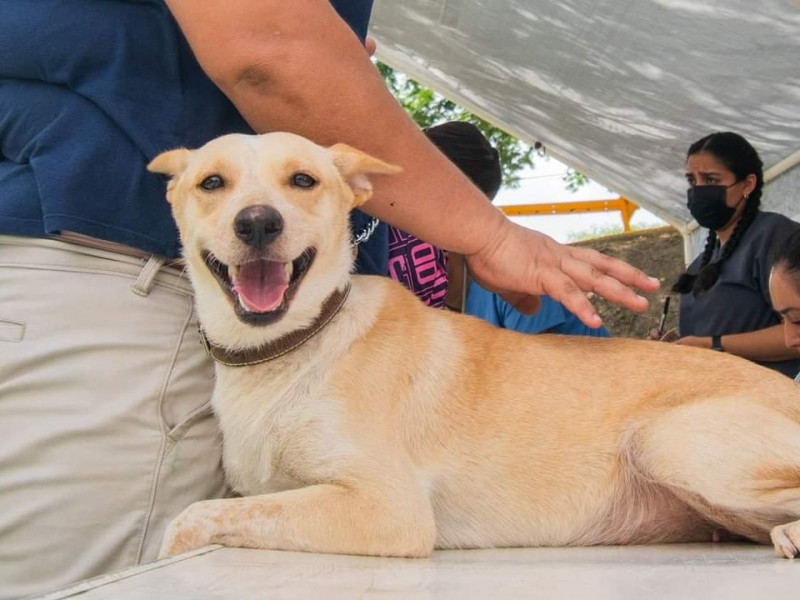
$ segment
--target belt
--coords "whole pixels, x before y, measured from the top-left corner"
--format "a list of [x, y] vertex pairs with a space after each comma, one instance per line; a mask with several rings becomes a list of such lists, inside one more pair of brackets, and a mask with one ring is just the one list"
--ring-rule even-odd
[[[153, 257], [153, 253], [148, 253], [137, 248], [118, 243], [91, 237], [73, 232], [64, 231], [59, 234], [51, 237], [60, 241], [114, 253], [116, 253], [141, 259], [146, 261]], [[185, 268], [185, 263], [183, 259], [170, 259], [163, 262], [163, 268], [168, 268], [181, 271]]]

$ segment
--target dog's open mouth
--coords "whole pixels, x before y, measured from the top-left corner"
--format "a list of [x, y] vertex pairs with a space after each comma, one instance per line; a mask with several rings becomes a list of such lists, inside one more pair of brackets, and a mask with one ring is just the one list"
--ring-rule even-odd
[[245, 323], [256, 325], [265, 325], [275, 322], [285, 314], [300, 283], [313, 262], [316, 252], [314, 248], [308, 248], [297, 258], [290, 262], [282, 262], [259, 259], [236, 265], [227, 265], [221, 262], [210, 251], [203, 251], [202, 256], [205, 263], [223, 290], [231, 300], [238, 318]]

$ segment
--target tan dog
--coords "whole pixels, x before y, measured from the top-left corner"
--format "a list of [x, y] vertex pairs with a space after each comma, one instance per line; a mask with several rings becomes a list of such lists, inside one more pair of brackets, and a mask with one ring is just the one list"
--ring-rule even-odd
[[726, 354], [650, 342], [524, 335], [494, 328], [474, 318], [425, 307], [412, 294], [387, 278], [350, 275], [353, 260], [347, 214], [371, 196], [367, 175], [392, 173], [396, 169], [342, 144], [326, 149], [291, 134], [222, 137], [195, 151], [177, 150], [156, 157], [149, 169], [172, 177], [167, 194], [180, 230], [201, 322], [219, 362], [213, 402], [223, 431], [226, 473], [233, 488], [244, 497], [194, 503], [171, 523], [161, 553], [175, 554], [213, 543], [254, 548], [408, 557], [427, 557], [433, 549], [709, 541], [721, 530], [774, 545], [780, 556], [796, 557], [800, 546], [800, 393], [789, 378]]

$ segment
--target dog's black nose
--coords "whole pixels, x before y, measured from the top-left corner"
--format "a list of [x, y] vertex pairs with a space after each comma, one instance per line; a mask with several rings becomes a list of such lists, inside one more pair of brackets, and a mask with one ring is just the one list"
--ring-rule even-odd
[[269, 206], [255, 205], [241, 210], [234, 219], [234, 230], [237, 237], [248, 245], [260, 249], [274, 241], [281, 233], [283, 229], [283, 220], [281, 214], [275, 209]]

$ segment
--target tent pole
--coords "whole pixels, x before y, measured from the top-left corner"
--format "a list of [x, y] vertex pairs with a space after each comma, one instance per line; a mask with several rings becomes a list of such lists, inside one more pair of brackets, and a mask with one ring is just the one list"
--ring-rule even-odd
[[798, 151], [780, 161], [768, 169], [764, 173], [764, 179], [765, 183], [769, 182], [791, 169], [800, 164], [800, 149]]

